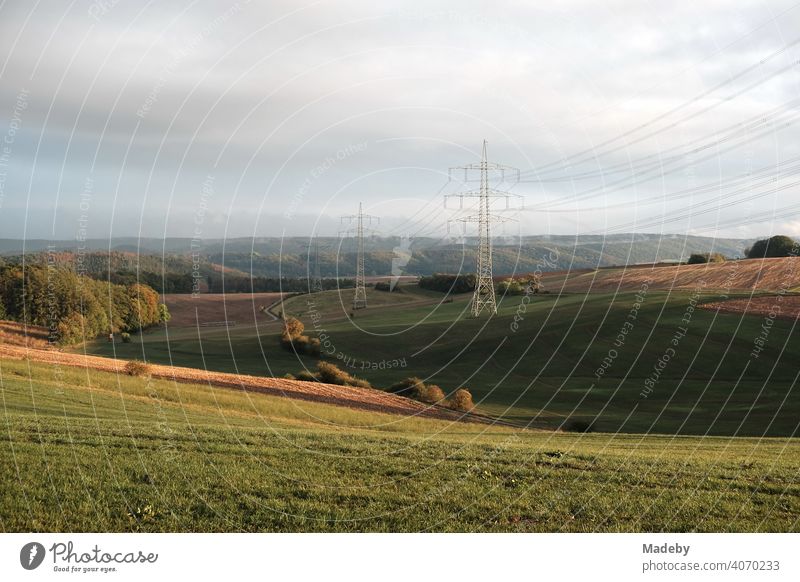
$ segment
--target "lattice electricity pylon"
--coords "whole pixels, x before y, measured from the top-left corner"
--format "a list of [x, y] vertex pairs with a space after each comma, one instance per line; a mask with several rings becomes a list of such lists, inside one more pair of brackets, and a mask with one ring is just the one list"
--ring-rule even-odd
[[[479, 233], [479, 245], [477, 261], [476, 284], [470, 311], [474, 317], [479, 316], [484, 309], [488, 309], [492, 314], [497, 312], [496, 300], [493, 280], [491, 226], [491, 222], [507, 222], [514, 219], [491, 213], [491, 199], [505, 199], [505, 210], [521, 210], [523, 198], [519, 195], [494, 189], [489, 186], [489, 174], [499, 174], [501, 181], [506, 181], [506, 173], [513, 173], [519, 180], [519, 170], [508, 166], [487, 162], [487, 143], [484, 139], [481, 162], [455, 168], [450, 168], [449, 175], [451, 179], [453, 170], [464, 170], [465, 182], [469, 181], [469, 171], [480, 171], [480, 189], [447, 195], [444, 200], [444, 206], [448, 210], [448, 199], [459, 198], [459, 209], [463, 209], [464, 198], [479, 198], [478, 214], [454, 219], [461, 223], [474, 222], [478, 223]], [[519, 208], [512, 208], [510, 201], [519, 202]]]
[[380, 219], [376, 216], [363, 214], [361, 202], [359, 204], [359, 210], [357, 215], [342, 216], [341, 221], [355, 222], [355, 229], [348, 229], [346, 232], [357, 238], [357, 249], [356, 272], [355, 290], [353, 300], [353, 310], [367, 308], [366, 286], [365, 284], [364, 261], [364, 234], [367, 229], [363, 226], [366, 220], [371, 226], [373, 222], [378, 223]]
[[[311, 293], [317, 293], [323, 291], [323, 286], [321, 274], [320, 259], [320, 247], [319, 242], [316, 238], [314, 241], [314, 270], [309, 287]], [[309, 255], [310, 253], [311, 249], [309, 249]]]

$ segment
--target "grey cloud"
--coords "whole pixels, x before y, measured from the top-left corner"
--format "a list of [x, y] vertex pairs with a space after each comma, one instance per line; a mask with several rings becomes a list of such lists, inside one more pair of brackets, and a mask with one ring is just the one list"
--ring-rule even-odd
[[[97, 177], [96, 216], [109, 216], [112, 208], [137, 219], [113, 225], [122, 234], [156, 234], [166, 223], [170, 236], [187, 234], [200, 185], [211, 172], [224, 187], [212, 204], [218, 216], [250, 215], [263, 205], [277, 207], [272, 224], [297, 195], [316, 166], [349, 144], [367, 142], [370, 147], [312, 180], [301, 201], [304, 209], [324, 209], [326, 229], [334, 229], [332, 217], [349, 211], [360, 197], [435, 199], [447, 166], [473, 161], [482, 137], [490, 139], [492, 155], [526, 170], [603, 143], [723, 81], [788, 42], [800, 23], [800, 9], [787, 12], [770, 24], [769, 18], [790, 8], [790, 3], [675, 3], [660, 7], [619, 2], [561, 2], [556, 7], [509, 1], [486, 9], [483, 2], [320, 2], [160, 3], [149, 7], [121, 0], [101, 13], [89, 2], [68, 7], [44, 1], [23, 27], [31, 5], [8, 1], [0, 12], [0, 46], [7, 57], [0, 87], [0, 115], [8, 117], [21, 86], [32, 94], [14, 150], [0, 224], [19, 237], [32, 171], [36, 207], [63, 216], [53, 205], [74, 206], [85, 176]], [[587, 158], [574, 172], [594, 171], [682, 144], [771, 109], [797, 95], [797, 76], [790, 71], [682, 125], [598, 159]], [[745, 163], [760, 166], [793, 154], [798, 133], [793, 126], [731, 153], [694, 165], [691, 179], [701, 184], [739, 171]], [[656, 217], [665, 209], [654, 205], [572, 216], [568, 213], [524, 214], [521, 225], [530, 231], [572, 232]], [[674, 191], [686, 186], [689, 176], [680, 171], [666, 178], [611, 190], [586, 206]], [[524, 183], [516, 187], [536, 205], [604, 184], [600, 181]], [[796, 47], [741, 81], [687, 108], [686, 112], [714, 103], [748, 82], [763, 79], [798, 55]], [[411, 214], [407, 202], [394, 209], [388, 201], [384, 211]], [[759, 23], [765, 23], [758, 31], [731, 45]], [[394, 167], [424, 168], [376, 174]], [[669, 226], [677, 231], [693, 226], [688, 222]], [[309, 225], [298, 220], [289, 226], [298, 230]], [[236, 220], [236, 228], [247, 229], [246, 220]], [[755, 225], [748, 236], [770, 225]]]

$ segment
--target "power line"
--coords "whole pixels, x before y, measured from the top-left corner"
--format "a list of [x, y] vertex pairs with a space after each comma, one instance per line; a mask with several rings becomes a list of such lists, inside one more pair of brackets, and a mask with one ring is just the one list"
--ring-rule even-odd
[[563, 209], [553, 208], [546, 208], [547, 212], [554, 213], [600, 212], [612, 209], [666, 202], [735, 187], [739, 188], [716, 198], [733, 196], [757, 187], [773, 184], [780, 178], [795, 175], [800, 171], [800, 156], [796, 156], [783, 161], [775, 163], [750, 171], [746, 175], [720, 179], [703, 185], [679, 190], [664, 194], [659, 194], [622, 202], [600, 206]]
[[[793, 107], [800, 103], [800, 99], [793, 99], [766, 113], [760, 113], [744, 121], [736, 123], [690, 141], [627, 161], [604, 166], [599, 169], [587, 171], [582, 173], [550, 178], [523, 179], [521, 182], [550, 183], [602, 178], [610, 174], [625, 172], [635, 173], [651, 166], [657, 166], [690, 156], [740, 137], [746, 137], [764, 126], [772, 128], [774, 132], [789, 126], [797, 120], [798, 113]], [[687, 146], [695, 146], [687, 150]], [[672, 154], [666, 158], [664, 154]], [[756, 138], [765, 135], [761, 133]], [[741, 143], [748, 143], [749, 139]]]
[[642, 224], [635, 221], [604, 229], [605, 232], [621, 231], [625, 231], [631, 228], [643, 228], [661, 225], [682, 220], [694, 218], [696, 216], [728, 208], [734, 206], [786, 190], [800, 185], [800, 180], [795, 181], [747, 196], [739, 200], [732, 200], [711, 208], [702, 208], [719, 201], [728, 196], [721, 196], [714, 199], [698, 203], [692, 206], [665, 214], [658, 219]]
[[[611, 187], [625, 188], [635, 186], [658, 179], [675, 172], [703, 161], [717, 157], [721, 154], [730, 151], [773, 132], [775, 129], [769, 129], [750, 138], [740, 143], [734, 143], [725, 148], [719, 150], [674, 166], [667, 170], [662, 167], [657, 167], [642, 171], [639, 175], [624, 177], [608, 184], [598, 186], [561, 198], [550, 203], [544, 203], [534, 207], [534, 209], [543, 210], [573, 202], [591, 198], [601, 195], [606, 194]], [[663, 162], [669, 164], [677, 160]], [[653, 170], [662, 170], [654, 174]]]
[[766, 57], [742, 70], [730, 78], [715, 85], [692, 98], [658, 115], [643, 123], [597, 145], [583, 150], [533, 169], [525, 171], [524, 175], [555, 171], [556, 169], [565, 167], [565, 162], [580, 163], [606, 155], [669, 129], [710, 110], [791, 69], [797, 65], [796, 60], [769, 75], [764, 79], [750, 85], [741, 90], [721, 99], [706, 108], [682, 118], [661, 129], [606, 151], [598, 153], [598, 149], [615, 143], [644, 129], [649, 127], [679, 111], [710, 95], [719, 89], [744, 77], [749, 73], [763, 66], [771, 60], [787, 51], [792, 47], [800, 43], [800, 36]]

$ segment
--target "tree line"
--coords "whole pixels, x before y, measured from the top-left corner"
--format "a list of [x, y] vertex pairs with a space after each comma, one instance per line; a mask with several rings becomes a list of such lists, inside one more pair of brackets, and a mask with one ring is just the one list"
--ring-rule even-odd
[[458, 294], [470, 292], [474, 291], [476, 283], [476, 277], [474, 273], [457, 275], [449, 274], [434, 273], [433, 275], [421, 277], [418, 283], [419, 287], [424, 289], [446, 293]]
[[788, 236], [782, 235], [776, 235], [769, 238], [756, 241], [751, 247], [745, 250], [745, 255], [749, 258], [763, 258], [790, 257], [798, 255], [798, 243]]
[[[264, 275], [250, 276], [247, 272], [232, 270], [221, 273], [220, 268], [201, 256], [196, 262], [190, 257], [168, 254], [162, 256], [113, 251], [106, 253], [93, 252], [81, 254], [67, 251], [46, 252], [25, 256], [25, 264], [45, 264], [69, 270], [96, 280], [126, 286], [141, 284], [148, 286], [160, 294], [223, 293], [278, 292], [302, 293], [309, 291], [310, 283], [308, 276], [291, 276], [275, 277]], [[340, 279], [329, 277], [322, 279], [323, 290], [354, 287], [354, 279]], [[0, 264], [22, 266], [23, 255], [13, 255], [0, 259]]]

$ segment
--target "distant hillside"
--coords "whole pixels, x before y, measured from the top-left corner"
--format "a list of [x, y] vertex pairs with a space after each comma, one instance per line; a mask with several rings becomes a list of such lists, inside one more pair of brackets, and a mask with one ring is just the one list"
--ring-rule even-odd
[[[647, 235], [616, 235], [608, 237], [594, 236], [572, 237], [567, 236], [527, 237], [513, 241], [494, 240], [494, 271], [498, 274], [521, 272], [591, 268], [686, 259], [691, 253], [719, 252], [729, 257], [741, 256], [751, 240]], [[368, 240], [365, 261], [366, 275], [387, 275], [392, 273], [393, 262], [411, 253], [407, 264], [398, 266], [403, 275], [428, 275], [438, 272], [475, 271], [477, 240], [468, 238], [461, 244], [431, 239], [412, 239], [406, 252], [398, 238]], [[267, 243], [255, 244], [253, 254], [236, 254], [237, 244], [227, 243], [224, 256], [221, 252], [209, 254], [210, 261], [262, 276], [273, 275], [279, 271], [285, 276], [307, 276], [309, 268], [308, 241], [304, 239], [292, 239], [284, 242], [282, 255]], [[350, 240], [323, 239], [319, 244], [324, 250], [320, 252], [320, 270], [324, 276], [353, 276], [355, 267], [355, 254]]]
[[[231, 278], [249, 276], [273, 278], [284, 277], [307, 278], [314, 270], [314, 253], [308, 251], [315, 241], [320, 247], [320, 272], [323, 277], [351, 277], [356, 273], [354, 240], [322, 237], [313, 242], [303, 237], [288, 238], [244, 238], [204, 241], [195, 258], [190, 239], [119, 239], [90, 241], [87, 245], [92, 272], [104, 273], [109, 267], [108, 255], [111, 248], [111, 271], [124, 270], [151, 279], [151, 285], [164, 273], [185, 278], [167, 283], [167, 291], [184, 292], [193, 268], [199, 265], [202, 279], [218, 277], [223, 267]], [[716, 239], [707, 237], [643, 234], [623, 234], [606, 236], [532, 236], [494, 239], [494, 269], [497, 274], [591, 268], [686, 259], [692, 253], [719, 252], [729, 257], [743, 256], [743, 249], [754, 242], [749, 239]], [[477, 241], [474, 237], [459, 241], [428, 238], [401, 239], [397, 237], [376, 238], [366, 241], [365, 268], [367, 275], [379, 276], [393, 274], [393, 267], [404, 275], [427, 275], [437, 272], [475, 271]], [[26, 253], [42, 252], [49, 244], [61, 251], [75, 251], [75, 242], [31, 240], [25, 243]], [[11, 261], [20, 253], [23, 242], [0, 238], [0, 251]]]

